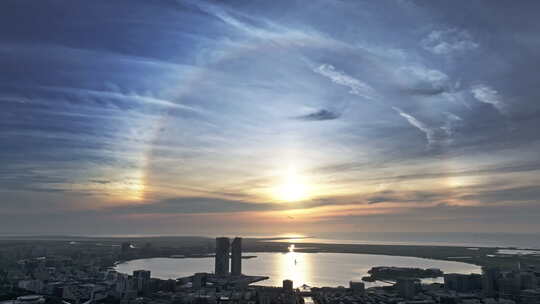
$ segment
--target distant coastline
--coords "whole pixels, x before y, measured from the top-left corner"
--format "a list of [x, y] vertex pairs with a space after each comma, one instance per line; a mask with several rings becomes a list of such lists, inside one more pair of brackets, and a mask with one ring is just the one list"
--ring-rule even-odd
[[[479, 246], [453, 246], [445, 245], [442, 241], [439, 245], [367, 244], [355, 244], [337, 243], [341, 240], [332, 240], [333, 243], [327, 243], [309, 242], [317, 239], [305, 237], [270, 236], [258, 238], [244, 238], [244, 252], [287, 252], [291, 243], [297, 244], [296, 251], [314, 253], [324, 252], [333, 253], [350, 253], [384, 255], [412, 257], [461, 262], [481, 266], [497, 266], [509, 268], [516, 268], [518, 263], [540, 267], [540, 252], [532, 246], [528, 247], [498, 246], [487, 247]], [[70, 236], [5, 236], [0, 236], [0, 242], [9, 242], [19, 240], [25, 242], [38, 242], [42, 243], [51, 242], [58, 244], [69, 244], [73, 246], [81, 245], [88, 246], [105, 246], [118, 247], [121, 242], [131, 242], [140, 246], [150, 242], [156, 248], [166, 248], [167, 252], [151, 252], [129, 256], [125, 256], [115, 262], [124, 262], [144, 258], [164, 258], [174, 256], [199, 257], [207, 257], [213, 253], [214, 240], [210, 237], [194, 236], [156, 236], [122, 237]], [[515, 251], [519, 254], [508, 254], [508, 251]], [[531, 250], [531, 254], [526, 253]], [[530, 237], [534, 235], [526, 235]]]
[[[446, 232], [431, 233], [423, 232], [353, 232], [349, 233], [318, 233], [311, 235], [290, 234], [276, 235], [239, 235], [247, 239], [256, 239], [262, 241], [308, 243], [379, 245], [405, 245], [428, 246], [475, 247], [499, 248], [540, 249], [540, 240], [537, 233], [468, 233]], [[219, 235], [200, 235], [134, 234], [124, 235], [120, 234], [110, 235], [22, 235], [4, 233], [0, 233], [0, 240], [16, 240], [87, 241], [94, 241], [142, 240], [174, 240], [178, 241], [193, 240], [212, 240]]]
[[[460, 262], [485, 267], [493, 267], [516, 268], [519, 262], [524, 265], [528, 265], [540, 267], [540, 252], [533, 249], [518, 250], [513, 247], [476, 247], [433, 245], [387, 245], [365, 244], [309, 243], [307, 239], [300, 243], [296, 243], [295, 252], [314, 253], [343, 253], [385, 255], [422, 258], [430, 259]], [[273, 239], [246, 239], [244, 243], [244, 251], [253, 253], [262, 252], [288, 252], [289, 247], [292, 243], [289, 239], [285, 238], [281, 240]], [[189, 257], [207, 257], [212, 255], [210, 252], [208, 255], [202, 254], [186, 256]], [[171, 257], [171, 255], [158, 255], [156, 256], [146, 256], [143, 258]], [[124, 260], [125, 261], [139, 259], [144, 257], [135, 257]], [[530, 254], [522, 254], [530, 250]], [[510, 252], [516, 251], [516, 255]]]
[[[540, 267], [540, 254], [533, 254], [537, 251], [531, 249], [523, 250], [515, 250], [517, 252], [530, 250], [532, 254], [505, 254], [500, 252], [503, 247], [472, 247], [450, 246], [396, 245], [349, 244], [304, 243], [301, 243], [296, 246], [295, 251], [300, 252], [321, 253], [319, 252], [338, 253], [349, 253], [400, 256], [412, 257], [460, 262], [471, 264], [484, 267], [493, 267], [516, 268], [519, 262], [524, 265], [528, 265]], [[274, 246], [266, 245], [271, 242], [260, 242], [266, 244], [261, 252], [283, 251], [291, 244], [288, 242], [273, 242]], [[512, 251], [512, 247], [505, 248]], [[256, 250], [249, 250], [256, 253]]]

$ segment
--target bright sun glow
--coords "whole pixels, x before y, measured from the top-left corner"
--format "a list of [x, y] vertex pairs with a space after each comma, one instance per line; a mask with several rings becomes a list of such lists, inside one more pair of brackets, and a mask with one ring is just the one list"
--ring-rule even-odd
[[309, 187], [305, 177], [298, 175], [293, 169], [289, 169], [286, 175], [278, 186], [273, 189], [273, 192], [276, 199], [285, 202], [292, 202], [301, 201], [309, 199]]

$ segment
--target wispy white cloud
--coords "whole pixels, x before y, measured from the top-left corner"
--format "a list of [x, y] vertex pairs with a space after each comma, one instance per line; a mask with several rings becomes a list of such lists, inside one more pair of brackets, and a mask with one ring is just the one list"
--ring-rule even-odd
[[506, 106], [502, 100], [500, 95], [498, 91], [486, 85], [476, 85], [471, 88], [471, 92], [475, 98], [479, 101], [487, 104], [491, 104], [494, 107], [501, 113], [506, 113]]
[[426, 83], [430, 84], [433, 87], [443, 87], [448, 85], [449, 79], [448, 75], [438, 70], [427, 68], [423, 66], [417, 65], [411, 65], [402, 67], [397, 70], [397, 74], [401, 81], [407, 83], [413, 83], [417, 82]]
[[473, 50], [479, 47], [479, 44], [473, 40], [472, 36], [466, 31], [453, 28], [452, 29], [440, 30], [434, 30], [425, 38], [421, 42], [422, 47], [428, 51], [438, 55], [447, 55], [453, 53]]
[[447, 145], [452, 143], [452, 136], [454, 135], [456, 127], [463, 122], [462, 118], [452, 113], [448, 112], [444, 113], [446, 117], [443, 126], [431, 126], [421, 121], [409, 113], [404, 112], [403, 110], [397, 107], [392, 107], [399, 115], [407, 120], [409, 124], [413, 126], [425, 134], [427, 142], [427, 148], [430, 149], [439, 146]]
[[134, 92], [130, 92], [126, 93], [114, 91], [106, 91], [86, 89], [79, 88], [46, 86], [38, 86], [37, 88], [44, 90], [73, 94], [79, 96], [85, 96], [106, 98], [114, 100], [120, 100], [136, 102], [168, 108], [172, 108], [199, 113], [203, 110], [190, 106], [186, 105], [166, 99], [164, 99], [153, 96], [147, 94], [145, 95]]
[[445, 124], [441, 128], [447, 135], [447, 136], [451, 137], [454, 133], [456, 128], [463, 120], [462, 118], [452, 113], [447, 112], [446, 115], [447, 120], [446, 120]]
[[425, 134], [426, 138], [428, 142], [428, 147], [429, 147], [436, 141], [435, 137], [435, 133], [432, 129], [422, 122], [413, 116], [403, 111], [399, 108], [395, 107], [392, 107], [399, 115], [406, 119], [409, 123], [410, 124]]
[[[296, 46], [300, 47], [305, 46], [331, 46], [335, 47], [339, 45], [343, 47], [342, 43], [315, 31], [300, 30], [288, 27], [271, 21], [260, 16], [255, 17], [227, 8], [200, 2], [197, 2], [193, 4], [207, 13], [212, 15], [220, 20], [224, 23], [250, 38], [256, 39], [279, 46]], [[226, 41], [230, 44], [234, 44], [234, 42]]]
[[330, 79], [335, 83], [344, 86], [351, 88], [350, 89], [349, 93], [363, 97], [369, 100], [373, 100], [375, 97], [375, 90], [371, 86], [366, 83], [343, 72], [335, 69], [334, 65], [327, 64], [323, 64], [313, 70], [315, 72], [326, 77]]

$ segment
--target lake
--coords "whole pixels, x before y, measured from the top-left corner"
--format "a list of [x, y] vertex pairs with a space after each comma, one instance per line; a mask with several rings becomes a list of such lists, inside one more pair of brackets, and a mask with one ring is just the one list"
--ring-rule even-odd
[[[428, 268], [438, 268], [447, 273], [481, 273], [481, 267], [465, 263], [409, 257], [362, 254], [336, 253], [310, 253], [289, 252], [285, 253], [244, 253], [244, 255], [256, 255], [258, 258], [242, 259], [243, 274], [251, 275], [270, 276], [268, 280], [256, 283], [260, 285], [271, 286], [281, 286], [284, 279], [291, 279], [296, 287], [306, 284], [313, 287], [330, 286], [348, 286], [349, 281], [360, 281], [362, 277], [367, 275], [367, 271], [375, 266], [390, 266]], [[130, 273], [134, 270], [143, 269], [151, 271], [152, 277], [164, 279], [172, 279], [189, 276], [197, 272], [214, 272], [214, 258], [151, 258], [128, 261], [117, 265], [116, 270], [123, 273]], [[382, 282], [365, 282], [367, 287], [388, 285]], [[424, 283], [443, 282], [442, 277], [432, 279], [423, 279]]]

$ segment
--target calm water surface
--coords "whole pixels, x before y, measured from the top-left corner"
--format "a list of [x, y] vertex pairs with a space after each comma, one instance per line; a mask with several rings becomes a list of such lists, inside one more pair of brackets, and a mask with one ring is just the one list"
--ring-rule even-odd
[[[271, 278], [256, 284], [270, 286], [281, 286], [283, 279], [292, 279], [296, 287], [306, 284], [310, 286], [347, 286], [350, 280], [360, 281], [362, 277], [367, 275], [367, 271], [373, 266], [392, 266], [430, 268], [438, 268], [447, 273], [481, 273], [481, 267], [465, 263], [408, 257], [360, 254], [330, 253], [307, 253], [290, 252], [286, 253], [244, 253], [248, 255], [256, 255], [258, 258], [243, 259], [243, 274], [267, 276]], [[151, 270], [153, 277], [168, 279], [189, 276], [196, 272], [213, 272], [214, 263], [213, 258], [188, 258], [184, 259], [166, 258], [153, 258], [129, 261], [116, 266], [117, 271], [130, 274], [133, 270], [142, 269]], [[381, 282], [366, 283], [366, 287], [386, 285]], [[424, 280], [424, 282], [442, 282], [442, 278]]]

